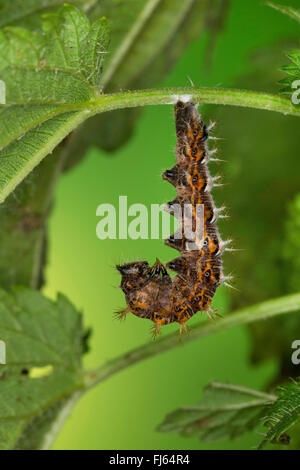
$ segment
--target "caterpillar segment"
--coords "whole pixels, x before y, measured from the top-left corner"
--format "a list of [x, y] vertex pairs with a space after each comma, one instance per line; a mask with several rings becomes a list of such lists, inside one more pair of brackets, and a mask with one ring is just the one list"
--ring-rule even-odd
[[[176, 148], [176, 164], [163, 173], [162, 177], [176, 188], [177, 197], [166, 205], [166, 210], [175, 216], [180, 222], [180, 228], [164, 242], [179, 251], [180, 256], [168, 262], [165, 266], [157, 259], [152, 267], [145, 261], [138, 261], [116, 266], [122, 276], [121, 287], [125, 295], [127, 308], [119, 313], [122, 318], [130, 312], [141, 318], [146, 318], [154, 322], [154, 334], [158, 334], [161, 326], [176, 322], [180, 324], [180, 332], [187, 331], [186, 323], [198, 311], [207, 313], [210, 318], [212, 310], [210, 306], [218, 286], [227, 280], [222, 271], [222, 254], [228, 242], [222, 242], [216, 223], [223, 208], [216, 209], [211, 193], [215, 180], [210, 175], [207, 164], [211, 153], [207, 148], [208, 128], [203, 122], [194, 103], [178, 101], [175, 106], [175, 120], [177, 141]], [[169, 275], [167, 269], [177, 273], [173, 279]], [[199, 205], [203, 210], [198, 212]], [[202, 231], [196, 230], [201, 226]]]

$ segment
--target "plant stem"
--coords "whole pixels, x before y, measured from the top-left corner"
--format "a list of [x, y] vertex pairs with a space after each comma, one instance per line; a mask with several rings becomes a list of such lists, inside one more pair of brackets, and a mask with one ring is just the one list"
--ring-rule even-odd
[[[57, 106], [53, 106], [52, 118], [65, 114], [65, 125], [61, 126], [59, 130], [49, 137], [45, 144], [37, 149], [32, 158], [28, 160], [26, 164], [21, 166], [18, 172], [3, 185], [0, 194], [0, 203], [4, 201], [6, 198], [29, 173], [44, 158], [56, 148], [59, 143], [81, 124], [90, 117], [104, 112], [109, 111], [148, 105], [169, 104], [174, 104], [178, 99], [195, 101], [201, 104], [207, 103], [214, 104], [248, 107], [278, 112], [288, 115], [300, 116], [300, 108], [293, 105], [289, 99], [280, 96], [257, 92], [241, 90], [201, 87], [203, 88], [174, 88], [150, 90], [131, 91], [109, 94], [99, 94], [92, 100], [79, 103], [65, 104], [57, 104]], [[35, 126], [41, 125], [46, 121], [41, 120], [41, 122], [35, 122]], [[35, 104], [42, 104], [31, 102], [32, 106]], [[10, 106], [17, 103], [9, 103]], [[49, 115], [46, 120], [50, 119]]]
[[293, 105], [290, 99], [277, 95], [253, 91], [235, 89], [231, 89], [201, 87], [199, 88], [171, 88], [130, 91], [115, 93], [100, 93], [95, 99], [86, 102], [58, 105], [52, 114], [51, 118], [67, 112], [79, 111], [75, 121], [65, 133], [64, 137], [88, 118], [104, 112], [142, 106], [175, 104], [178, 99], [194, 101], [200, 105], [207, 104], [227, 105], [251, 108], [272, 111], [287, 115], [300, 116], [300, 106], [297, 107]]
[[178, 346], [212, 334], [238, 326], [240, 326], [263, 320], [287, 313], [299, 311], [300, 307], [300, 293], [274, 299], [249, 307], [236, 311], [222, 319], [211, 321], [206, 320], [200, 323], [193, 328], [188, 336], [184, 336], [180, 340], [176, 332], [157, 340], [144, 345], [110, 361], [96, 369], [86, 373], [85, 382], [86, 388], [90, 388], [106, 379], [117, 372], [126, 368], [143, 360], [174, 348]]
[[272, 111], [291, 115], [300, 116], [300, 108], [293, 105], [290, 99], [277, 95], [245, 90], [214, 88], [203, 87], [199, 88], [174, 88], [132, 91], [101, 95], [91, 102], [72, 106], [77, 109], [83, 108], [89, 109], [92, 114], [119, 109], [148, 105], [169, 104], [175, 103], [179, 98], [186, 99], [188, 98], [202, 104], [207, 103], [211, 104], [228, 105], [246, 107]]

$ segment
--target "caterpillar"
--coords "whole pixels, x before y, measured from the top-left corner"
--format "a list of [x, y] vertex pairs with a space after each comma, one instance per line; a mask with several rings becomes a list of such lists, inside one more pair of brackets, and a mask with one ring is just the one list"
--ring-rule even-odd
[[[168, 262], [165, 267], [157, 258], [152, 267], [145, 261], [138, 261], [116, 266], [122, 276], [121, 287], [125, 295], [127, 308], [118, 312], [119, 318], [124, 318], [130, 312], [139, 317], [154, 321], [154, 334], [159, 334], [161, 326], [176, 322], [180, 324], [180, 333], [187, 332], [186, 322], [196, 313], [205, 311], [211, 317], [211, 303], [218, 286], [223, 283], [228, 284], [229, 276], [224, 276], [222, 266], [222, 254], [231, 240], [222, 241], [216, 223], [218, 217], [222, 217], [223, 208], [216, 208], [210, 191], [218, 179], [210, 176], [207, 164], [212, 158], [213, 151], [208, 150], [207, 141], [211, 127], [204, 124], [194, 103], [178, 100], [175, 105], [175, 121], [177, 142], [176, 147], [176, 164], [163, 173], [162, 177], [176, 188], [177, 197], [166, 205], [166, 210], [179, 219], [180, 227], [175, 233], [165, 240], [165, 244], [179, 251], [180, 256]], [[190, 232], [196, 235], [191, 239], [184, 229], [183, 216], [187, 217], [185, 207], [190, 207], [188, 213]], [[198, 206], [203, 208], [202, 233], [196, 231], [199, 215], [197, 210]], [[167, 268], [177, 273], [173, 279], [169, 276]], [[172, 208], [180, 206], [181, 210], [179, 217]]]

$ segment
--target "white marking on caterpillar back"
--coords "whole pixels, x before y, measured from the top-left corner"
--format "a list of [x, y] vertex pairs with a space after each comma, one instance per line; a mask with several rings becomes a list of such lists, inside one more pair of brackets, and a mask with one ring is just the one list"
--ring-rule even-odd
[[238, 289], [237, 288], [233, 286], [228, 282], [227, 281], [231, 280], [234, 278], [230, 275], [222, 275], [220, 280], [220, 284], [224, 284], [226, 286], [230, 288], [238, 291]]
[[224, 138], [220, 137], [213, 136], [209, 135], [208, 138], [210, 140], [224, 140]]
[[231, 217], [227, 214], [220, 214], [219, 216], [220, 220], [222, 217], [224, 219], [229, 218]]
[[238, 289], [227, 282], [223, 282], [223, 284], [227, 287], [232, 289], [238, 291]]
[[220, 175], [217, 175], [213, 177], [212, 178], [209, 174], [207, 184], [205, 190], [205, 192], [210, 192], [214, 186], [215, 187], [223, 186], [223, 184], [215, 182], [222, 178], [221, 177]]
[[209, 125], [208, 124], [207, 129], [208, 133], [210, 131], [215, 127], [216, 123], [217, 122], [211, 121]]
[[209, 175], [208, 177], [207, 184], [204, 191], [206, 192], [210, 192], [213, 186], [213, 180], [211, 176]]
[[218, 254], [221, 253], [223, 253], [225, 251], [231, 251], [232, 249], [226, 247], [232, 243], [232, 240], [230, 239], [227, 240], [222, 241], [224, 240], [222, 240], [220, 241], [219, 246]]
[[214, 154], [217, 153], [218, 149], [216, 148], [208, 151], [207, 152], [209, 156], [209, 157]]
[[209, 161], [212, 162], [226, 162], [226, 160], [217, 158], [209, 158]]
[[222, 275], [221, 279], [220, 280], [221, 283], [223, 283], [229, 280], [232, 280], [233, 278], [233, 276], [229, 275]]
[[221, 176], [219, 175], [215, 175], [217, 176], [212, 177], [213, 184], [214, 186], [218, 186], [220, 184], [215, 184], [215, 181], [217, 181], [221, 179]]
[[[219, 218], [223, 218], [227, 216], [222, 215], [222, 213], [226, 208], [227, 207], [223, 206], [219, 208], [217, 208], [214, 206], [213, 208], [214, 216], [211, 222], [212, 223], [213, 223]], [[220, 241], [220, 244], [224, 242], [222, 241]]]

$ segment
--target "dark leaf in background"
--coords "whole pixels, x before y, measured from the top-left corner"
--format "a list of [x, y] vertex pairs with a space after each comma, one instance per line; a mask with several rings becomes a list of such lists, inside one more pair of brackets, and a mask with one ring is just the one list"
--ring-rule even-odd
[[180, 433], [185, 436], [197, 437], [206, 442], [229, 438], [233, 438], [259, 425], [259, 420], [266, 406], [276, 400], [275, 396], [266, 394], [255, 390], [249, 389], [245, 387], [214, 382], [204, 389], [202, 400], [197, 405], [189, 407], [182, 407], [167, 416], [164, 421], [158, 428], [159, 431], [166, 432]]
[[300, 256], [297, 255], [300, 253], [300, 192], [287, 206], [287, 217], [284, 226], [284, 242], [282, 248], [283, 276], [283, 280], [285, 292], [300, 292]]
[[[0, 0], [0, 28], [7, 26], [20, 26], [33, 29], [40, 29], [41, 25], [41, 15], [56, 11], [57, 11], [59, 7], [66, 3], [65, 0], [59, 0]], [[97, 0], [69, 0], [67, 3], [72, 4], [86, 11], [94, 5]]]
[[[289, 76], [286, 78], [279, 81], [284, 86], [280, 92], [284, 94], [291, 95], [295, 89], [294, 82], [299, 79], [299, 83], [296, 83], [296, 88], [299, 88], [300, 84], [300, 49], [289, 52], [287, 55], [291, 62], [292, 63], [281, 68], [281, 70]], [[286, 5], [282, 5], [272, 2], [267, 2], [267, 5], [277, 10], [295, 20], [300, 23], [300, 10]]]
[[102, 18], [90, 24], [86, 16], [73, 6], [65, 4], [57, 14], [49, 14], [43, 17], [43, 32], [37, 33], [20, 27], [10, 27], [0, 31], [0, 79], [5, 82], [6, 92], [6, 104], [0, 106], [1, 119], [0, 146], [0, 202], [4, 200], [36, 165], [55, 148], [66, 135], [80, 122], [89, 116], [83, 111], [65, 112], [64, 104], [87, 102], [98, 94], [103, 60], [108, 43], [109, 31], [106, 20]]
[[[6, 200], [0, 207], [1, 228], [0, 233], [0, 283], [2, 287], [7, 289], [15, 285], [25, 285], [35, 288], [40, 288], [43, 282], [42, 268], [46, 260], [46, 220], [51, 208], [53, 193], [57, 179], [62, 167], [63, 157], [59, 152], [43, 160], [33, 173], [29, 175]], [[15, 258], [19, 262], [12, 262]]]
[[278, 4], [274, 2], [266, 2], [266, 6], [267, 5], [277, 10], [295, 20], [299, 22], [300, 24], [300, 10], [287, 5], [284, 5]]
[[[284, 73], [288, 75], [288, 77], [279, 81], [285, 87], [280, 91], [284, 94], [291, 95], [295, 92], [296, 88], [300, 88], [300, 49], [294, 51], [287, 54], [287, 56], [290, 60], [291, 64], [281, 67], [281, 69]], [[299, 97], [299, 92], [298, 95]]]
[[272, 405], [269, 409], [267, 407], [267, 414], [264, 419], [264, 423], [269, 429], [265, 437], [261, 442], [258, 449], [262, 449], [268, 442], [281, 443], [289, 443], [289, 439], [286, 432], [299, 421], [300, 415], [300, 387], [299, 382], [292, 382], [278, 388], [277, 391], [279, 397]]
[[[111, 28], [111, 35], [112, 39], [101, 84], [106, 92], [115, 92], [125, 89], [141, 89], [156, 86], [167, 74], [190, 43], [199, 37], [203, 32], [206, 26], [207, 13], [214, 14], [214, 31], [216, 31], [217, 16], [223, 14], [223, 0], [212, 2], [200, 0], [189, 0], [185, 2], [181, 0], [148, 1], [140, 0], [115, 1], [107, 0], [99, 3], [91, 13], [92, 18], [103, 16], [107, 17]], [[70, 143], [70, 165], [72, 165], [72, 156], [75, 152], [78, 159], [89, 145], [95, 145], [108, 151], [114, 151], [126, 142], [131, 136], [142, 109], [125, 109], [97, 116], [84, 125], [74, 134]]]
[[[298, 156], [298, 142], [296, 137], [299, 131], [298, 119], [251, 110], [210, 107], [210, 115], [217, 120], [216, 136], [227, 137], [216, 145], [220, 150], [220, 156], [229, 162], [221, 165], [224, 182], [229, 184], [214, 193], [218, 204], [225, 204], [229, 207], [230, 219], [219, 225], [223, 237], [234, 238], [234, 247], [243, 250], [227, 254], [224, 263], [226, 271], [231, 272], [235, 278], [234, 285], [240, 290], [231, 292], [232, 308], [236, 308], [283, 294], [294, 292], [294, 288], [286, 285], [290, 275], [283, 266], [282, 254], [286, 244], [284, 240], [284, 225], [286, 220], [288, 203], [298, 193], [300, 185], [300, 162]], [[297, 315], [289, 315], [284, 318], [271, 320], [266, 324], [254, 324], [250, 327], [254, 341], [252, 347], [252, 358], [254, 362], [277, 357], [282, 365], [282, 376], [276, 377], [277, 381], [292, 374], [292, 365], [290, 359], [290, 346], [295, 337], [300, 336], [300, 322]], [[268, 90], [275, 93], [279, 91], [278, 80], [283, 76], [279, 69], [282, 63], [282, 51], [295, 47], [296, 39], [291, 38], [284, 42], [280, 42], [256, 52], [249, 62], [250, 74], [234, 81], [234, 86], [247, 89]], [[293, 254], [297, 258], [297, 248]]]
[[11, 294], [0, 290], [0, 336], [6, 347], [6, 365], [0, 366], [0, 449], [27, 448], [31, 449], [43, 447], [46, 442], [50, 442], [54, 422], [67, 406], [78, 397], [79, 391], [83, 384], [81, 364], [82, 347], [82, 339], [85, 334], [83, 329], [81, 316], [64, 296], [59, 295], [56, 302], [50, 301], [37, 292], [26, 288], [14, 288]]

